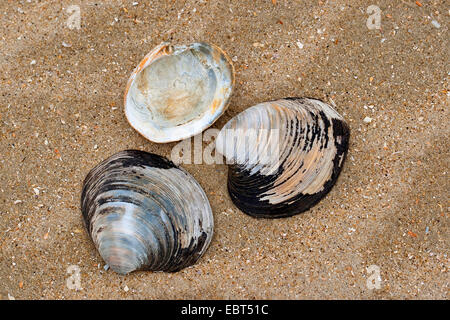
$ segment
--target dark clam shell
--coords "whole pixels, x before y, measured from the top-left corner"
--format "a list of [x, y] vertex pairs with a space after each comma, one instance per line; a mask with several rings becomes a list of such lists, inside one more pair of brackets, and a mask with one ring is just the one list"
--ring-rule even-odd
[[308, 98], [288, 98], [280, 100], [262, 103], [248, 109], [231, 119], [218, 134], [216, 145], [217, 151], [224, 155], [230, 165], [228, 173], [228, 189], [231, 199], [238, 208], [251, 216], [269, 218], [287, 217], [306, 211], [317, 203], [329, 192], [336, 181], [342, 168], [348, 148], [349, 140], [349, 128], [342, 117], [329, 105], [321, 101]]
[[135, 150], [128, 150], [114, 154], [91, 170], [84, 181], [81, 199], [81, 209], [88, 232], [104, 261], [115, 271], [123, 275], [136, 270], [168, 271], [173, 272], [194, 264], [205, 252], [211, 240], [213, 232], [213, 217], [210, 205], [202, 188], [191, 175], [165, 158], [157, 155]]

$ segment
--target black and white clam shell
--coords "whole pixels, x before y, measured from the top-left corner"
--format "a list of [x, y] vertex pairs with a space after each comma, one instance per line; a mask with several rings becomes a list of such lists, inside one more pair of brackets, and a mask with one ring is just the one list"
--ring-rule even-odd
[[247, 109], [230, 120], [219, 133], [216, 142], [216, 150], [224, 156], [229, 164], [228, 179], [228, 191], [233, 202], [240, 210], [254, 217], [274, 218], [291, 216], [305, 211], [315, 205], [331, 190], [341, 171], [348, 150], [349, 138], [349, 128], [342, 117], [329, 105], [319, 100], [307, 98], [287, 98], [275, 101], [261, 103]]
[[208, 200], [202, 188], [191, 175], [165, 158], [157, 155], [135, 150], [127, 150], [115, 154], [102, 162], [90, 171], [84, 181], [81, 199], [81, 209], [88, 232], [104, 261], [117, 273], [127, 274], [135, 270], [145, 270], [174, 272], [194, 264], [206, 251], [213, 235], [213, 214]]

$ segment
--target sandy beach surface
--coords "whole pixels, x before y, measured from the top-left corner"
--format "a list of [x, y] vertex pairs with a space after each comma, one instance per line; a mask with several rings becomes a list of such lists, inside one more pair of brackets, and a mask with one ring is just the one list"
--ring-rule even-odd
[[[449, 3], [445, 1], [382, 1], [286, 1], [282, 0], [234, 1], [195, 0], [181, 1], [4, 0], [0, 3], [0, 299], [360, 299], [449, 299], [449, 293], [449, 58]], [[203, 41], [215, 43], [225, 50], [235, 63], [236, 85], [227, 111], [212, 127], [220, 129], [231, 117], [259, 102], [292, 96], [316, 97], [336, 106], [351, 128], [350, 150], [339, 180], [330, 193], [313, 209], [294, 217], [276, 220], [254, 219], [240, 212], [231, 202], [226, 189], [227, 166], [223, 165], [183, 165], [200, 183], [209, 198], [215, 219], [215, 234], [208, 251], [195, 265], [176, 273], [136, 272], [123, 277], [107, 269], [84, 228], [79, 204], [82, 181], [92, 167], [113, 153], [126, 149], [139, 149], [169, 157], [176, 143], [155, 144], [142, 137], [127, 123], [123, 109], [123, 94], [128, 78], [136, 65], [151, 49], [163, 41], [181, 44]], [[78, 270], [80, 288], [76, 291], [72, 280]]]

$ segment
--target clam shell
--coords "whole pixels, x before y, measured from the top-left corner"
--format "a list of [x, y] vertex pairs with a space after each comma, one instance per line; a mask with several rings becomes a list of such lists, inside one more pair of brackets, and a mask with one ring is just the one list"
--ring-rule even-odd
[[167, 43], [162, 43], [150, 52], [140, 63], [133, 72], [128, 82], [124, 97], [125, 113], [129, 122], [138, 132], [151, 141], [161, 143], [181, 140], [196, 135], [214, 123], [227, 107], [234, 83], [234, 69], [231, 61], [223, 50], [214, 45], [206, 43], [194, 43], [190, 45], [173, 46]]
[[216, 142], [216, 150], [224, 155], [230, 165], [228, 172], [228, 191], [233, 202], [239, 209], [248, 214], [257, 217], [274, 218], [290, 216], [308, 210], [323, 198], [330, 190], [335, 183], [342, 168], [348, 148], [349, 138], [349, 128], [342, 117], [330, 106], [322, 101], [306, 98], [287, 98], [280, 100], [262, 103], [247, 109], [230, 120], [219, 133]]
[[194, 264], [207, 249], [213, 234], [213, 217], [210, 205], [202, 188], [191, 175], [165, 158], [157, 155], [135, 150], [127, 150], [115, 154], [102, 162], [90, 171], [84, 181], [81, 199], [81, 208], [87, 230], [104, 261], [117, 273], [126, 274], [136, 270], [166, 271], [173, 272]]

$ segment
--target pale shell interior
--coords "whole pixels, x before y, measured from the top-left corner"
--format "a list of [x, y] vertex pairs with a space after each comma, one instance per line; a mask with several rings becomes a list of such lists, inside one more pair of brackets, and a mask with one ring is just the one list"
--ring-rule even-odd
[[125, 111], [129, 122], [135, 129], [148, 139], [155, 142], [166, 142], [182, 140], [199, 133], [216, 121], [219, 116], [225, 111], [231, 93], [234, 80], [234, 76], [232, 64], [224, 52], [218, 47], [205, 43], [195, 43], [188, 46], [173, 46], [163, 43], [146, 56], [130, 77], [125, 96]]

